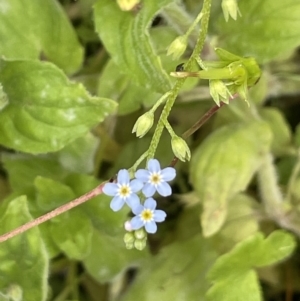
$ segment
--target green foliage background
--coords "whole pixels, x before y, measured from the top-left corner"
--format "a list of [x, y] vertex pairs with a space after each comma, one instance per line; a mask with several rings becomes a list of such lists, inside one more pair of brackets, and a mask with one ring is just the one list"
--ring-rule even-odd
[[[239, 98], [222, 107], [212, 119], [187, 140], [192, 153], [191, 162], [176, 164], [177, 176], [172, 185], [174, 194], [167, 198], [157, 198], [159, 207], [167, 212], [167, 222], [160, 224], [158, 233], [149, 237], [147, 248], [142, 251], [126, 249], [123, 241], [124, 225], [129, 213], [126, 208], [114, 213], [109, 207], [110, 197], [101, 195], [39, 226], [0, 244], [0, 301], [68, 301], [191, 300], [224, 301], [293, 300], [300, 296], [297, 240], [300, 234], [300, 179], [299, 175], [300, 165], [300, 90], [299, 86], [300, 2], [296, 0], [242, 0], [238, 2], [241, 13], [237, 20], [225, 22], [220, 1], [213, 0], [208, 34], [201, 57], [203, 61], [216, 59], [213, 48], [218, 46], [241, 56], [253, 56], [261, 65], [263, 73], [259, 82], [250, 91], [249, 106]], [[0, 190], [0, 235], [7, 232], [62, 205], [91, 190], [122, 168], [130, 168], [149, 145], [154, 128], [140, 140], [130, 133], [137, 118], [152, 107], [158, 99], [172, 87], [176, 80], [168, 75], [180, 63], [187, 61], [196, 43], [200, 28], [196, 27], [189, 37], [187, 49], [179, 61], [166, 55], [168, 47], [175, 38], [185, 33], [201, 9], [202, 1], [143, 0], [133, 11], [122, 11], [115, 0], [0, 0], [0, 147], [1, 155]], [[207, 81], [192, 78], [185, 81], [168, 120], [179, 136], [190, 127], [213, 105]], [[155, 157], [165, 166], [173, 159], [169, 135], [164, 131]], [[159, 109], [155, 117], [159, 119]]]

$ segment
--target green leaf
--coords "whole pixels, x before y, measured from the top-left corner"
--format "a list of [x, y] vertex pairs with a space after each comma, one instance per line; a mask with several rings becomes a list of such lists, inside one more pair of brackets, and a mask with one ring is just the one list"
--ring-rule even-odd
[[137, 300], [149, 301], [156, 300], [165, 301], [200, 300], [204, 300], [204, 295], [208, 287], [208, 283], [205, 278], [207, 270], [215, 259], [216, 255], [206, 240], [198, 235], [186, 241], [174, 243], [163, 249], [157, 256], [148, 258], [134, 282], [129, 289], [122, 301]]
[[288, 0], [284, 2], [277, 0], [254, 0], [252, 1], [242, 0], [238, 3], [242, 16], [235, 21], [231, 20], [225, 23], [224, 17], [220, 15], [220, 19], [217, 24], [217, 28], [220, 35], [220, 44], [228, 50], [243, 56], [252, 56], [261, 62], [266, 62], [278, 56], [283, 53], [291, 50], [298, 46], [300, 42], [300, 37], [298, 29], [300, 25], [300, 20], [298, 17], [300, 13], [300, 2], [297, 0]]
[[250, 270], [251, 271], [246, 271], [242, 272], [236, 277], [232, 277], [228, 278], [224, 281], [216, 283], [213, 288], [209, 290], [206, 296], [205, 300], [210, 301], [220, 301], [218, 300], [226, 301], [230, 301], [234, 300], [239, 301], [262, 301], [261, 290], [257, 276], [254, 271]]
[[[128, 267], [136, 265], [139, 260], [145, 256], [147, 250], [141, 251], [135, 250], [127, 250], [123, 241], [123, 237], [121, 235], [113, 236], [98, 232], [97, 229], [93, 231], [91, 251], [87, 257], [83, 259], [83, 263], [88, 272], [98, 281], [102, 283], [112, 280], [114, 278]], [[125, 234], [125, 230], [123, 233]]]
[[147, 29], [155, 15], [164, 6], [172, 2], [171, 0], [154, 1], [150, 0], [143, 1], [143, 8], [136, 14], [132, 14], [128, 12], [121, 11], [116, 2], [109, 0], [99, 0], [94, 7], [96, 29], [99, 34], [102, 41], [118, 67], [123, 72], [130, 75], [134, 82], [153, 91], [163, 93], [170, 89], [170, 81], [165, 71], [163, 70], [160, 59], [155, 53], [151, 43]]
[[203, 211], [201, 220], [204, 236], [210, 236], [216, 233], [224, 223], [227, 213], [227, 203], [229, 199], [239, 192], [245, 190], [253, 175], [256, 171], [260, 164], [260, 159], [263, 153], [267, 152], [270, 146], [271, 138], [271, 134], [269, 128], [265, 122], [260, 121], [257, 121], [246, 124], [232, 124], [219, 129], [211, 134], [200, 146], [194, 154], [191, 166], [191, 180], [203, 204]]
[[62, 150], [57, 153], [58, 159], [61, 165], [67, 170], [72, 172], [85, 173], [89, 173], [93, 172], [94, 166], [95, 154], [97, 149], [99, 145], [99, 139], [88, 132], [86, 135], [77, 139], [63, 148]]
[[5, 290], [5, 294], [2, 294], [0, 291], [0, 301], [22, 301], [23, 299], [23, 292], [22, 288], [18, 285], [17, 284], [13, 284], [6, 288]]
[[297, 147], [300, 147], [300, 123], [299, 123], [296, 128], [295, 132], [295, 136], [294, 137], [295, 143]]
[[32, 187], [34, 179], [38, 176], [49, 178], [60, 181], [66, 176], [66, 171], [61, 167], [57, 161], [52, 158], [46, 157], [34, 157], [30, 155], [8, 154], [2, 154], [1, 158], [4, 165], [6, 171], [8, 172], [10, 184], [14, 191], [22, 191], [28, 188], [28, 187]]
[[125, 115], [135, 111], [139, 109], [143, 104], [147, 107], [151, 107], [159, 97], [159, 94], [152, 92], [144, 87], [136, 85], [133, 80], [131, 80], [129, 76], [125, 74], [120, 72], [116, 74], [117, 67], [111, 59], [106, 65], [104, 69], [100, 78], [98, 89], [98, 96], [110, 98], [117, 99], [119, 103], [118, 110], [118, 115]]
[[[211, 269], [208, 274], [208, 279], [214, 283], [207, 293], [207, 301], [213, 301], [222, 300], [226, 301], [237, 300], [257, 301], [261, 300], [260, 289], [258, 283], [256, 274], [252, 269], [255, 267], [260, 267], [274, 264], [282, 260], [291, 255], [296, 246], [295, 238], [290, 234], [282, 230], [278, 230], [273, 232], [265, 239], [262, 233], [258, 233], [237, 244], [230, 252], [219, 257]], [[234, 287], [231, 285], [234, 281]]]
[[89, 253], [91, 246], [92, 232], [92, 226], [91, 221], [87, 218], [85, 214], [80, 211], [80, 208], [76, 208], [69, 212], [67, 212], [51, 220], [51, 233], [54, 241], [57, 245], [69, 258], [78, 260], [82, 260]]
[[[42, 301], [46, 300], [47, 295], [48, 259], [43, 242], [40, 236], [40, 233], [37, 226], [29, 231], [12, 238], [5, 242], [1, 243], [0, 252], [0, 291], [8, 287], [12, 284], [18, 284], [23, 291], [23, 300], [38, 300]], [[23, 224], [32, 220], [32, 218], [28, 210], [26, 196], [22, 196], [10, 202], [0, 222], [1, 226], [1, 234], [7, 232]]]
[[82, 63], [83, 57], [83, 50], [77, 38], [74, 30], [62, 8], [57, 1], [49, 0], [32, 0], [27, 3], [17, 0], [1, 0], [0, 15], [0, 21], [1, 25], [0, 32], [0, 40], [2, 41], [0, 47], [0, 55], [10, 59], [38, 59], [42, 55], [57, 65], [68, 73], [73, 73], [79, 68]]
[[75, 195], [71, 188], [67, 186], [62, 183], [49, 179], [39, 176], [34, 180], [34, 184], [36, 192], [36, 200], [37, 204], [44, 214], [45, 212], [50, 211], [70, 201], [75, 198]]
[[8, 103], [8, 98], [6, 94], [3, 89], [3, 87], [0, 83], [0, 112]]
[[235, 244], [241, 241], [257, 232], [259, 228], [259, 226], [256, 215], [260, 208], [258, 202], [254, 199], [244, 194], [240, 193], [231, 198], [228, 203], [228, 207], [227, 218], [222, 228], [213, 238], [215, 243], [221, 251], [228, 250], [232, 248]]
[[6, 61], [2, 60], [0, 63], [0, 82], [2, 82], [4, 90], [8, 97], [8, 104], [0, 112], [0, 143], [6, 146], [20, 151], [32, 153], [42, 153], [56, 151], [60, 149], [77, 138], [84, 135], [93, 126], [104, 119], [108, 114], [113, 112], [116, 106], [114, 102], [108, 99], [98, 98], [90, 96], [81, 84], [71, 83], [59, 69], [50, 63], [35, 61]]
[[279, 154], [287, 150], [288, 145], [291, 143], [291, 136], [292, 136], [290, 127], [285, 119], [283, 115], [278, 109], [274, 108], [263, 108], [260, 113], [260, 114], [264, 120], [268, 123], [273, 134], [273, 139], [272, 143], [271, 148], [275, 154]]
[[[113, 236], [117, 234], [124, 233], [124, 222], [126, 221], [129, 209], [125, 208], [117, 212], [112, 211], [109, 205], [112, 198], [102, 194], [86, 202], [80, 206], [80, 210], [85, 213], [92, 223], [95, 228], [99, 231], [109, 235]], [[75, 192], [76, 196], [80, 196], [86, 193], [96, 187], [101, 183], [100, 181], [91, 176], [75, 174], [71, 174], [66, 178], [65, 183]]]
[[[80, 260], [88, 254], [90, 247], [92, 232], [92, 224], [89, 218], [82, 212], [82, 208], [74, 208], [72, 210], [54, 218], [50, 221], [47, 227], [42, 227], [41, 230], [47, 241], [47, 245], [52, 256], [57, 253], [57, 249], [53, 244], [53, 243], [70, 258]], [[52, 210], [75, 199], [75, 194], [70, 187], [62, 183], [49, 179], [38, 176], [35, 180], [34, 183], [36, 190], [36, 202], [40, 209], [37, 215], [39, 215]]]
[[[40, 225], [39, 224], [39, 229], [43, 238], [44, 243], [50, 260], [58, 256], [61, 252], [61, 250], [55, 242], [51, 232], [51, 228], [49, 223], [51, 223], [52, 222], [47, 222]], [[38, 217], [42, 214], [39, 214], [39, 215], [35, 217]]]

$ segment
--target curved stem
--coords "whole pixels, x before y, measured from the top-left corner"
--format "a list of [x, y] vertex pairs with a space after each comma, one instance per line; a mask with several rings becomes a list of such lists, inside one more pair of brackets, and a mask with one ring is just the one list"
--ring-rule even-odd
[[[182, 134], [182, 138], [185, 139], [192, 135], [194, 133], [205, 123], [222, 107], [226, 104], [222, 102], [221, 101], [220, 106], [216, 105], [215, 105], [208, 111], [190, 128], [185, 132]], [[174, 167], [177, 163], [178, 162], [178, 158], [175, 156], [172, 160], [170, 164], [170, 166]]]
[[154, 104], [154, 105], [150, 110], [150, 112], [154, 113], [159, 106], [169, 97], [170, 93], [170, 91], [166, 93]]
[[132, 167], [128, 169], [129, 174], [130, 173], [134, 173], [135, 172], [137, 168], [143, 160], [147, 157], [148, 153], [148, 150], [144, 152], [135, 163]]
[[106, 182], [103, 182], [95, 188], [94, 189], [79, 197], [70, 202], [59, 207], [54, 210], [43, 215], [9, 232], [0, 236], [0, 243], [5, 241], [32, 228], [41, 224], [67, 211], [81, 204], [98, 195], [102, 194], [102, 189]]
[[168, 121], [167, 119], [164, 123], [165, 126], [171, 137], [172, 139], [175, 135], [176, 137], [176, 135], [172, 127]]

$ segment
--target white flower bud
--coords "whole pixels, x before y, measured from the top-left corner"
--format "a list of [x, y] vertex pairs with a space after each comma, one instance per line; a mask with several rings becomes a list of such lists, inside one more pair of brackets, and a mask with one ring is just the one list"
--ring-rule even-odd
[[133, 230], [131, 225], [130, 221], [127, 221], [124, 223], [124, 227], [126, 231], [131, 232]]

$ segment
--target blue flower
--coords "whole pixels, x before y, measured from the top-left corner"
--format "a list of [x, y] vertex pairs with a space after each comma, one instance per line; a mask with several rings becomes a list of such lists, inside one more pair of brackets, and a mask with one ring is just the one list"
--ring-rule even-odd
[[103, 192], [107, 195], [114, 196], [110, 204], [110, 206], [113, 211], [117, 211], [121, 209], [125, 203], [132, 208], [137, 206], [140, 204], [140, 200], [136, 193], [142, 189], [143, 183], [139, 180], [135, 179], [130, 182], [130, 177], [128, 171], [125, 169], [123, 169], [118, 172], [117, 179], [117, 183], [106, 183], [103, 188]]
[[166, 217], [166, 213], [162, 210], [155, 210], [157, 204], [155, 200], [153, 198], [149, 198], [145, 200], [144, 206], [140, 204], [140, 205], [137, 206], [132, 208], [132, 211], [136, 216], [131, 219], [131, 227], [133, 230], [137, 230], [143, 227], [144, 226], [147, 232], [150, 233], [154, 233], [157, 231], [157, 227], [156, 222], [162, 222], [164, 221]]
[[166, 182], [173, 180], [176, 175], [176, 171], [173, 167], [168, 167], [161, 170], [159, 161], [155, 159], [150, 159], [147, 166], [148, 170], [144, 169], [140, 169], [136, 171], [135, 175], [137, 179], [145, 183], [142, 191], [147, 198], [153, 196], [156, 191], [163, 196], [167, 196], [171, 195], [172, 191], [170, 185]]

